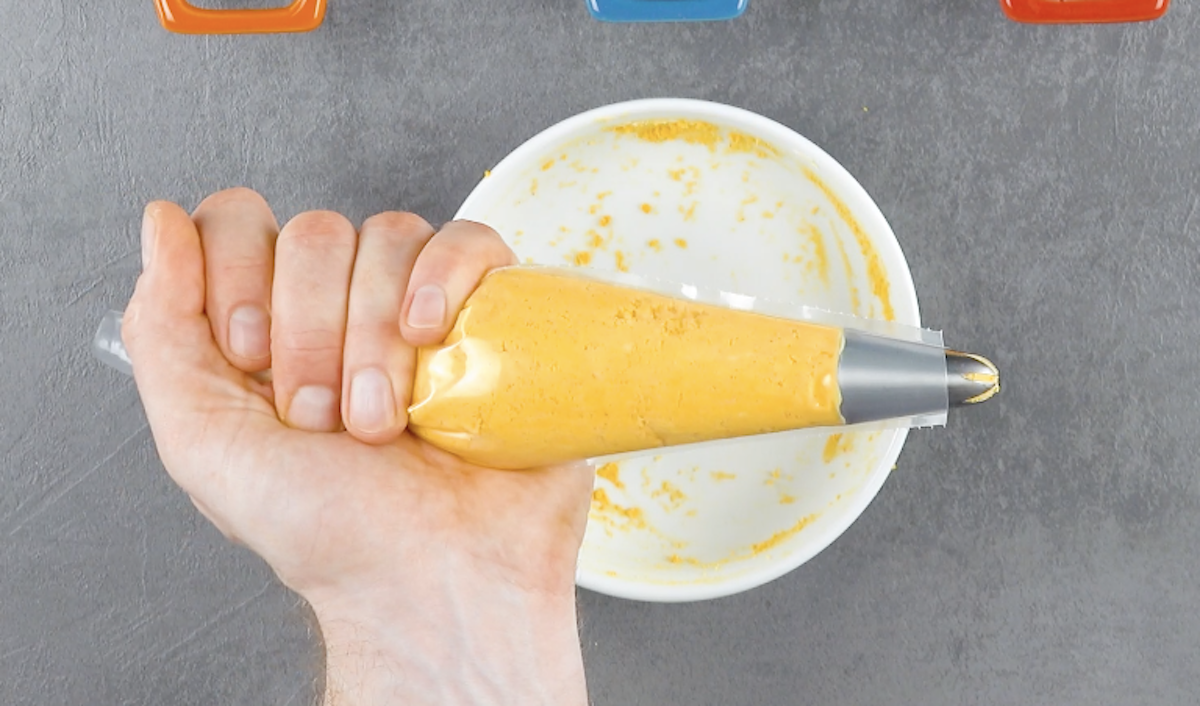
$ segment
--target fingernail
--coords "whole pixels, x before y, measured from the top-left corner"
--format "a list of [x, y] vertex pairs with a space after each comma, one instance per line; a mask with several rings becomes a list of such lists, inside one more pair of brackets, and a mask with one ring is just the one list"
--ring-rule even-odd
[[332, 432], [339, 428], [340, 417], [337, 397], [331, 388], [321, 386], [311, 385], [302, 387], [296, 392], [291, 402], [287, 415], [288, 424], [297, 429], [320, 432]]
[[420, 329], [429, 329], [438, 327], [443, 324], [446, 313], [446, 296], [442, 288], [436, 285], [424, 285], [415, 292], [409, 311], [407, 323], [411, 328]]
[[144, 213], [141, 234], [141, 250], [143, 270], [148, 268], [153, 259], [157, 233], [157, 228], [155, 219], [148, 208]]
[[244, 305], [231, 312], [229, 323], [229, 347], [233, 354], [247, 359], [254, 360], [265, 358], [270, 354], [270, 317], [262, 307], [255, 305]]
[[350, 389], [348, 417], [349, 425], [363, 432], [372, 433], [385, 430], [393, 423], [395, 408], [391, 382], [385, 373], [375, 368], [369, 368], [359, 372], [353, 377]]

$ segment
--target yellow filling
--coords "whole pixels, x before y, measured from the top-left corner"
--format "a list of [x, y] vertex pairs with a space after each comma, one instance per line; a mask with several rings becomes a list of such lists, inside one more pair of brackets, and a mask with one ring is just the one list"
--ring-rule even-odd
[[540, 268], [508, 268], [490, 273], [467, 301], [444, 345], [419, 350], [409, 428], [418, 436], [469, 461], [498, 468], [516, 469], [659, 447], [842, 423], [836, 370], [844, 339], [840, 329], [696, 303]]

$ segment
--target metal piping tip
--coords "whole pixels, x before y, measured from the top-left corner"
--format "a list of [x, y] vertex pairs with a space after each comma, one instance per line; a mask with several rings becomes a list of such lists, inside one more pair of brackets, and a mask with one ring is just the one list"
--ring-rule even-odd
[[949, 404], [952, 407], [972, 405], [987, 401], [1000, 392], [1000, 375], [996, 366], [986, 358], [974, 354], [945, 350]]

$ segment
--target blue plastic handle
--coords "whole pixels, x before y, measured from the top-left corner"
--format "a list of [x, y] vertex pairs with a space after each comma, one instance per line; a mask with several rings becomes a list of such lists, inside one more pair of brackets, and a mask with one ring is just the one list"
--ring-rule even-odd
[[749, 0], [586, 0], [592, 16], [601, 21], [614, 22], [642, 22], [705, 21], [726, 20], [736, 18], [744, 12]]

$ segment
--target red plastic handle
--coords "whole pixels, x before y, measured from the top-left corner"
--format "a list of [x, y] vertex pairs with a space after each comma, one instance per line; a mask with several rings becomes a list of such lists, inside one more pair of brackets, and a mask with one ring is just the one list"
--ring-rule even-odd
[[1030, 23], [1096, 23], [1144, 21], [1158, 19], [1167, 12], [1171, 0], [999, 0], [1007, 16], [1016, 21]]
[[289, 6], [270, 9], [217, 10], [197, 8], [185, 0], [155, 0], [160, 22], [168, 31], [185, 34], [227, 34], [305, 32], [315, 29], [323, 23], [327, 0], [294, 0]]

